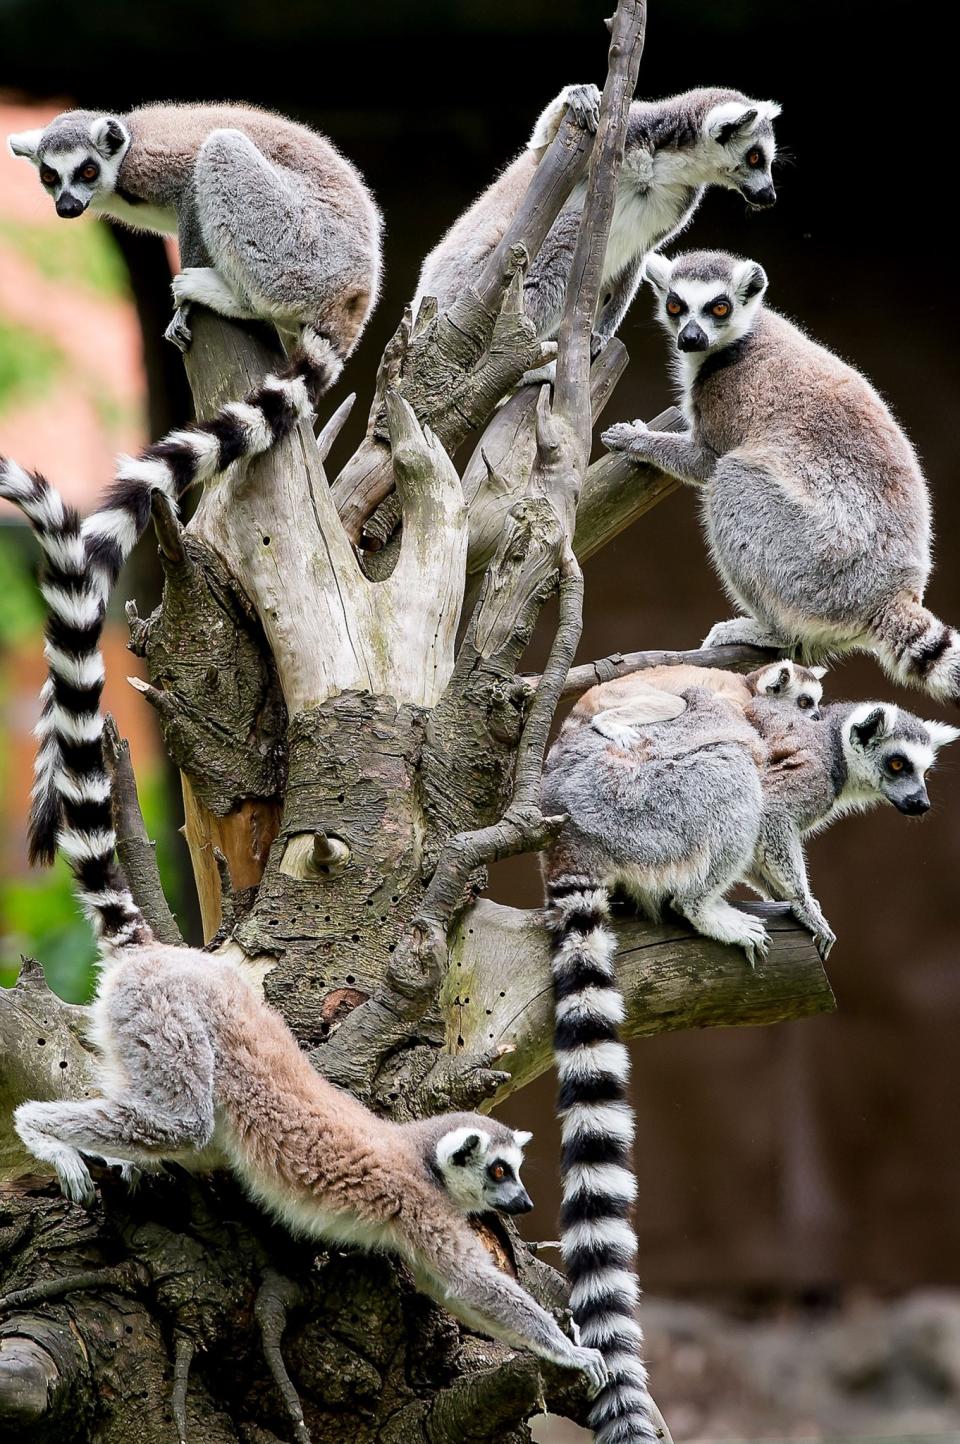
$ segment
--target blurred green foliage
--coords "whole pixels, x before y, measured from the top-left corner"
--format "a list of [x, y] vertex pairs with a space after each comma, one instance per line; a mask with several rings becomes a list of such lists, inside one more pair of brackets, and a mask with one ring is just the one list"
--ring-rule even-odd
[[106, 297], [125, 297], [129, 295], [128, 273], [108, 225], [85, 218], [79, 224], [61, 225], [32, 225], [19, 221], [0, 221], [0, 239], [28, 260], [42, 276], [52, 280], [63, 280]]
[[55, 345], [33, 332], [10, 323], [0, 318], [0, 410], [5, 409], [28, 393], [32, 399], [42, 396], [56, 377], [62, 363], [62, 354]]

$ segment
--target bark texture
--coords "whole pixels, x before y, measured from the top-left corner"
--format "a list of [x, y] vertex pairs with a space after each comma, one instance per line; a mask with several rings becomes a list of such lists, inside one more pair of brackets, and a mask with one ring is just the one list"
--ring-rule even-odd
[[[558, 825], [538, 810], [541, 762], [558, 699], [599, 679], [664, 660], [664, 654], [632, 654], [573, 669], [584, 592], [579, 563], [676, 485], [611, 457], [588, 467], [591, 427], [627, 363], [623, 345], [613, 341], [590, 368], [590, 340], [645, 15], [642, 0], [621, 0], [612, 24], [610, 67], [595, 142], [566, 119], [479, 286], [441, 315], [429, 303], [403, 320], [383, 359], [366, 440], [331, 487], [323, 463], [352, 399], [315, 435], [310, 426], [208, 488], [186, 530], [159, 504], [154, 517], [166, 583], [161, 607], [147, 620], [130, 608], [131, 646], [146, 659], [150, 682], [139, 685], [182, 777], [186, 828], [208, 944], [253, 973], [320, 1070], [377, 1109], [408, 1119], [451, 1108], [490, 1107], [550, 1066], [550, 983], [546, 936], [537, 918], [482, 900], [486, 863], [544, 845]], [[0, 1005], [0, 1435], [32, 1444], [303, 1443], [435, 1444], [529, 1440], [528, 1419], [545, 1406], [579, 1419], [587, 1404], [578, 1379], [467, 1333], [419, 1293], [397, 1263], [296, 1245], [245, 1201], [231, 1180], [168, 1170], [133, 1194], [107, 1172], [93, 1213], [66, 1204], [21, 1150], [8, 1120], [21, 1099], [86, 1095], [96, 1086], [82, 1010], [57, 1001], [33, 964]], [[620, 919], [621, 965], [632, 1036], [676, 1028], [768, 1023], [829, 1008], [833, 999], [810, 940], [788, 917], [773, 913], [771, 957], [754, 973], [733, 953], [675, 926]], [[514, 388], [544, 351], [522, 309], [522, 273], [589, 160], [587, 196], [559, 342], [556, 388]], [[247, 390], [277, 359], [262, 335], [198, 311], [187, 370], [199, 416]], [[119, 847], [138, 899], [159, 932], [176, 942], [123, 744], [112, 738]], [[542, 1301], [562, 1312], [565, 1285], [500, 1223], [478, 1225], [492, 1254]], [[559, 593], [559, 626], [542, 677], [518, 671], [542, 606]], [[447, 452], [485, 427], [461, 482]], [[683, 658], [745, 667], [758, 656], [732, 649]], [[353, 545], [367, 525], [386, 547], [365, 563]], [[455, 643], [465, 595], [469, 615], [459, 648]]]

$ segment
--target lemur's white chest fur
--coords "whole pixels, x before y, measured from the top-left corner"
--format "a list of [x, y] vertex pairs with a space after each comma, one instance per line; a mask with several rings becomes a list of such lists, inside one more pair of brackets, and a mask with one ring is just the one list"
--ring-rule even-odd
[[617, 278], [638, 255], [645, 255], [668, 237], [681, 223], [696, 197], [692, 194], [703, 183], [689, 159], [672, 152], [653, 154], [645, 150], [638, 150], [625, 159], [617, 194], [605, 258], [602, 284], [607, 285]]
[[178, 230], [176, 213], [173, 208], [157, 207], [146, 204], [132, 204], [113, 193], [106, 193], [96, 196], [91, 202], [91, 210], [121, 221], [132, 228], [153, 233], [176, 235]]

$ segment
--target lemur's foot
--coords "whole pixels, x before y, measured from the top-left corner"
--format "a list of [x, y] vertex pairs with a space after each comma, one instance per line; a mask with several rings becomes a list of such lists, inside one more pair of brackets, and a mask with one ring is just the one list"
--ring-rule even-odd
[[594, 84], [572, 86], [568, 89], [566, 97], [567, 104], [574, 118], [581, 127], [592, 134], [596, 133], [599, 123], [601, 99], [601, 92]]
[[192, 340], [192, 332], [188, 323], [189, 305], [178, 305], [173, 317], [164, 334], [164, 338], [173, 344], [184, 354], [189, 350]]
[[266, 1269], [254, 1306], [254, 1314], [260, 1331], [263, 1353], [291, 1421], [297, 1444], [312, 1444], [299, 1396], [289, 1376], [281, 1351], [281, 1342], [286, 1325], [288, 1311], [301, 1299], [301, 1289], [292, 1280], [272, 1269]]
[[89, 1209], [93, 1207], [96, 1199], [96, 1190], [90, 1171], [79, 1153], [72, 1149], [65, 1150], [54, 1160], [54, 1166], [62, 1193], [70, 1201]]
[[556, 380], [556, 360], [523, 373], [518, 385], [522, 386], [547, 384], [553, 386]]
[[591, 360], [596, 360], [606, 347], [612, 336], [599, 332], [591, 332], [590, 352]]
[[819, 956], [822, 962], [826, 962], [837, 938], [825, 918], [811, 911], [801, 903], [793, 903], [791, 907], [791, 911], [798, 922], [810, 931]]
[[605, 1359], [600, 1351], [592, 1348], [576, 1347], [573, 1352], [570, 1360], [571, 1366], [579, 1369], [586, 1375], [592, 1396], [598, 1393], [609, 1381], [609, 1372]]
[[734, 940], [742, 947], [750, 968], [754, 968], [766, 957], [770, 942], [769, 934], [760, 920], [747, 914], [741, 914], [743, 922], [741, 935]]
[[747, 645], [771, 649], [785, 654], [791, 652], [791, 647], [784, 639], [765, 629], [762, 624], [752, 617], [738, 617], [714, 625], [700, 646], [705, 649], [727, 645]]
[[144, 1172], [140, 1167], [128, 1161], [105, 1157], [104, 1162], [107, 1167], [117, 1172], [121, 1180], [132, 1194], [136, 1192], [143, 1180]]

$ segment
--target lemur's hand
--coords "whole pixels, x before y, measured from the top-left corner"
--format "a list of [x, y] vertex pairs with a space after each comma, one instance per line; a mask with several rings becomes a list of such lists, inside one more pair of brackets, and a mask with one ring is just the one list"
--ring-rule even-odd
[[605, 1386], [609, 1379], [609, 1371], [603, 1356], [599, 1350], [591, 1348], [578, 1348], [574, 1350], [571, 1360], [572, 1366], [578, 1368], [584, 1372], [587, 1377], [591, 1392], [594, 1396]]
[[649, 429], [643, 421], [638, 419], [632, 422], [625, 422], [617, 423], [601, 434], [601, 440], [608, 451], [619, 452], [631, 452], [637, 449], [638, 443], [642, 444], [643, 438], [649, 434]]
[[591, 134], [595, 134], [598, 129], [601, 99], [601, 92], [594, 84], [572, 86], [568, 89], [566, 97], [567, 104], [576, 122]]

